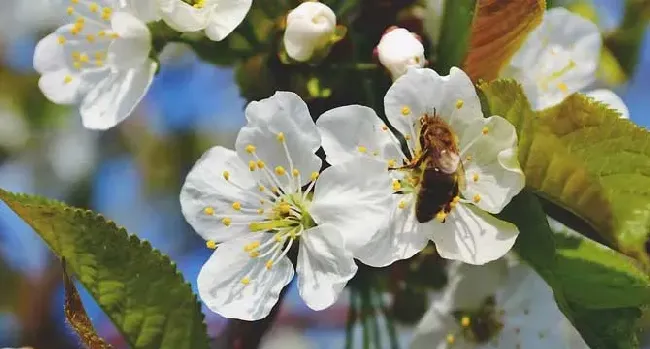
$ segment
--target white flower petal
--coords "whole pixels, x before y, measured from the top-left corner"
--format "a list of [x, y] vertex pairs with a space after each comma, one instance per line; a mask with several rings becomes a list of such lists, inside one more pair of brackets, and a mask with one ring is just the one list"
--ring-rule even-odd
[[[415, 217], [415, 212], [412, 205], [415, 199], [406, 196], [394, 194], [392, 197], [391, 210], [388, 224], [384, 225], [372, 239], [359, 247], [355, 252], [355, 256], [365, 264], [376, 267], [384, 267], [398, 260], [409, 258], [424, 249], [427, 245], [431, 234], [429, 225], [418, 223]], [[407, 203], [405, 207], [399, 209], [399, 202], [403, 200]]]
[[[218, 146], [207, 151], [196, 163], [188, 175], [181, 190], [180, 197], [181, 208], [184, 216], [196, 231], [200, 235], [206, 240], [211, 240], [217, 242], [229, 240], [241, 235], [248, 230], [248, 224], [235, 224], [239, 221], [245, 220], [246, 213], [238, 212], [231, 207], [234, 202], [239, 202], [242, 208], [257, 208], [259, 204], [257, 196], [253, 194], [257, 189], [257, 185], [248, 168], [237, 156], [234, 151]], [[231, 218], [234, 223], [229, 226], [224, 225], [221, 220], [226, 217]], [[223, 176], [226, 170], [228, 179]]]
[[[260, 240], [261, 233], [253, 233], [238, 239], [222, 243], [203, 266], [198, 276], [197, 282], [199, 295], [208, 308], [222, 316], [250, 321], [258, 320], [267, 316], [278, 299], [281, 290], [292, 280], [294, 272], [292, 265], [288, 258], [284, 257], [275, 263], [271, 269], [266, 268], [264, 259], [250, 257], [248, 253], [244, 251], [244, 246], [251, 242]], [[273, 238], [272, 233], [267, 235], [262, 241]]]
[[317, 224], [330, 224], [336, 227], [345, 240], [348, 247], [353, 251], [361, 248], [373, 238], [381, 227], [386, 224], [389, 213], [392, 193], [391, 181], [386, 170], [385, 162], [366, 158], [357, 158], [350, 161], [329, 167], [323, 171], [317, 181], [311, 206], [309, 211]]
[[205, 9], [198, 9], [187, 3], [181, 0], [159, 0], [160, 4], [161, 16], [165, 23], [177, 32], [195, 32], [205, 29], [208, 23], [209, 12]]
[[330, 306], [334, 303], [349, 280], [355, 275], [357, 268], [352, 255], [345, 247], [345, 242], [339, 231], [335, 226], [328, 224], [323, 224], [305, 231], [301, 237], [296, 270], [298, 277], [298, 287], [301, 297], [310, 308], [316, 310], [322, 310]]
[[69, 24], [61, 27], [54, 32], [46, 36], [38, 42], [35, 48], [33, 60], [33, 64], [34, 68], [38, 73], [43, 74], [69, 68], [68, 64], [66, 62], [67, 59], [64, 45], [59, 43], [59, 39], [63, 33], [69, 33], [73, 25]]
[[386, 67], [390, 72], [393, 78], [396, 79], [406, 73], [407, 69], [411, 67], [415, 67], [419, 68], [423, 67], [426, 62], [423, 45], [419, 39], [412, 33], [405, 29], [401, 28], [396, 28], [385, 33], [382, 37], [377, 47], [378, 58], [382, 65]]
[[360, 156], [367, 156], [382, 160], [393, 159], [398, 166], [403, 156], [399, 150], [399, 146], [391, 136], [391, 132], [371, 108], [358, 105], [350, 105], [332, 109], [321, 115], [317, 120], [316, 124], [321, 134], [323, 146], [328, 162], [333, 165], [339, 164]]
[[629, 119], [629, 110], [622, 99], [617, 95], [613, 91], [605, 89], [599, 89], [584, 93], [589, 97], [591, 97], [597, 101], [607, 104], [610, 108], [615, 110], [620, 113], [620, 118]]
[[455, 130], [463, 129], [466, 124], [483, 117], [479, 100], [473, 84], [467, 75], [460, 69], [452, 67], [448, 76], [439, 76], [435, 71], [425, 68], [412, 68], [405, 74], [395, 81], [387, 93], [384, 100], [386, 114], [392, 126], [405, 135], [411, 135], [410, 147], [413, 147], [416, 135], [412, 134], [414, 129], [416, 134], [419, 128], [419, 118], [426, 113], [433, 114], [433, 110]]
[[435, 220], [431, 221], [432, 229], [431, 239], [435, 242], [438, 253], [444, 258], [458, 260], [466, 263], [480, 265], [494, 260], [503, 256], [512, 248], [519, 233], [517, 227], [510, 223], [501, 221], [487, 213], [471, 205], [459, 204], [449, 215], [445, 223], [439, 223]]
[[82, 81], [80, 76], [66, 69], [62, 69], [57, 71], [44, 73], [40, 78], [38, 84], [43, 95], [51, 101], [57, 104], [74, 104], [79, 100]]
[[130, 14], [125, 12], [117, 12], [112, 15], [111, 20], [112, 29], [120, 36], [109, 47], [107, 57], [110, 64], [121, 69], [128, 69], [142, 66], [143, 63], [148, 60], [148, 56], [151, 49], [151, 34], [147, 26], [137, 18]]
[[[412, 349], [448, 349], [447, 336], [450, 334], [455, 334], [458, 330], [458, 325], [445, 302], [447, 300], [435, 300], [431, 305], [415, 329], [413, 338], [409, 348]], [[460, 340], [453, 343], [453, 348], [466, 349], [476, 349], [463, 340]]]
[[287, 24], [283, 39], [283, 43], [288, 55], [294, 60], [302, 62], [309, 60], [315, 51], [327, 43], [336, 30], [336, 16], [332, 10], [325, 4], [318, 2], [304, 2], [288, 13]]
[[[288, 92], [277, 92], [274, 96], [260, 101], [250, 103], [246, 110], [246, 114], [249, 121], [248, 126], [241, 128], [236, 141], [236, 148], [240, 158], [246, 161], [252, 161], [263, 160], [266, 169], [258, 171], [260, 180], [269, 186], [278, 186], [273, 182], [269, 182], [268, 177], [261, 172], [268, 170], [273, 171], [279, 166], [283, 167], [287, 174], [283, 176], [277, 176], [283, 188], [292, 191], [296, 189], [291, 183], [296, 183], [296, 178], [292, 178], [292, 170], [296, 168], [300, 172], [301, 186], [309, 183], [311, 174], [320, 170], [322, 162], [315, 154], [321, 143], [318, 131], [309, 114], [306, 104], [295, 94]], [[256, 149], [254, 154], [249, 153], [246, 148], [252, 144]], [[290, 155], [292, 164], [288, 161]], [[279, 139], [280, 135], [284, 142]]]
[[207, 0], [206, 2], [216, 4], [209, 15], [208, 24], [206, 28], [206, 36], [212, 40], [217, 41], [221, 41], [227, 36], [242, 22], [252, 6], [252, 0]]
[[[518, 162], [516, 129], [508, 121], [498, 116], [492, 116], [485, 119], [477, 119], [459, 135], [463, 164], [465, 171], [465, 178], [466, 189], [461, 192], [467, 200], [474, 200], [475, 204], [482, 209], [491, 213], [498, 213], [509, 203], [512, 198], [522, 190], [525, 185], [525, 177]], [[479, 199], [477, 203], [475, 197]]]
[[148, 59], [137, 68], [115, 71], [104, 79], [90, 90], [83, 100], [80, 106], [80, 111], [83, 123], [85, 127], [93, 129], [108, 129], [118, 124], [130, 115], [133, 110], [144, 96], [148, 90], [154, 76], [158, 64]]
[[534, 110], [539, 110], [547, 108], [559, 103], [567, 96], [584, 88], [595, 79], [595, 74], [599, 61], [602, 42], [601, 35], [596, 25], [588, 20], [563, 8], [559, 7], [546, 11], [542, 23], [534, 31], [530, 33], [522, 46], [501, 74], [502, 77], [511, 77], [516, 79], [520, 82]]
[[149, 22], [153, 22], [160, 19], [159, 7], [160, 9], [159, 0], [121, 0], [123, 3], [121, 9], [130, 13], [137, 17], [140, 20], [146, 23]]

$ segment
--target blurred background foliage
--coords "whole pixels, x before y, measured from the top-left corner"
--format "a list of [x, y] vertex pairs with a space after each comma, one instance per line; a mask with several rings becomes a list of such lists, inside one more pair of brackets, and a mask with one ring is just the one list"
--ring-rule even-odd
[[[38, 76], [30, 66], [35, 43], [60, 22], [57, 12], [48, 7], [48, 0], [3, 0], [3, 10], [0, 14], [0, 188], [47, 196], [102, 213], [170, 256], [196, 291], [196, 275], [211, 252], [184, 221], [177, 198], [186, 173], [205, 150], [214, 145], [232, 146], [238, 129], [245, 123], [243, 109], [247, 101], [267, 97], [277, 90], [295, 91], [307, 101], [314, 117], [333, 107], [358, 103], [368, 105], [383, 113], [383, 96], [391, 83], [390, 75], [379, 65], [372, 52], [383, 32], [391, 25], [401, 26], [422, 36], [430, 65], [446, 75], [449, 64], [437, 56], [447, 37], [437, 47], [441, 14], [435, 0], [324, 0], [336, 13], [339, 23], [347, 27], [347, 34], [317, 65], [289, 64], [280, 47], [285, 14], [300, 3], [296, 0], [256, 1], [245, 22], [223, 42], [212, 42], [191, 34], [176, 35], [155, 27], [157, 42], [174, 41], [170, 45], [155, 44], [162, 66], [148, 94], [133, 115], [121, 125], [103, 133], [82, 128], [77, 110], [52, 104], [43, 97], [37, 87]], [[380, 309], [369, 317], [377, 335], [388, 335], [384, 342], [408, 342], [411, 326], [419, 320], [428, 305], [427, 294], [446, 284], [441, 262], [431, 246], [425, 252], [387, 268], [360, 273], [353, 288], [356, 295], [342, 297], [338, 304], [324, 312], [314, 313], [303, 304], [292, 285], [262, 346], [268, 348], [343, 348], [348, 337], [360, 340], [361, 325], [346, 327], [349, 319], [369, 309]], [[0, 305], [0, 347], [26, 345], [36, 348], [76, 348], [80, 344], [65, 324], [63, 314], [63, 282], [61, 268], [39, 237], [4, 205], [0, 204]], [[596, 22], [605, 37], [597, 85], [616, 89], [627, 104], [633, 121], [644, 128], [650, 126], [650, 37], [647, 24], [650, 17], [650, 0], [548, 1], [547, 6], [564, 6]], [[81, 286], [81, 298], [99, 334], [117, 347], [124, 347], [119, 334]], [[204, 308], [210, 335], [217, 337], [227, 326], [226, 321]], [[380, 295], [379, 289], [393, 295], [388, 300]], [[347, 313], [349, 301], [358, 311]], [[383, 328], [396, 328], [395, 334]]]

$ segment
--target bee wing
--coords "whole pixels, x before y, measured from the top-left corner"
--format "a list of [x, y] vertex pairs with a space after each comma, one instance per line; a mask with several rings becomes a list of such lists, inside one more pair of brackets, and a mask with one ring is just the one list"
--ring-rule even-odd
[[456, 172], [458, 185], [459, 189], [462, 193], [466, 188], [466, 176], [464, 166], [462, 162], [463, 161], [459, 161], [458, 167]]
[[458, 154], [454, 152], [447, 150], [442, 150], [436, 162], [437, 167], [443, 172], [447, 174], [452, 174], [458, 171], [459, 165], [462, 166], [462, 163]]

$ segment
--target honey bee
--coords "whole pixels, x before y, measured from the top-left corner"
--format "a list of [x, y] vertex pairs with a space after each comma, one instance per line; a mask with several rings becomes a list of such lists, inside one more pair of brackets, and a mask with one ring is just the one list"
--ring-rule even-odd
[[464, 187], [465, 174], [459, 152], [457, 139], [450, 127], [434, 110], [433, 115], [425, 114], [420, 119], [421, 130], [419, 140], [421, 151], [411, 162], [402, 167], [420, 171], [419, 188], [415, 208], [416, 219], [421, 223], [430, 222], [434, 217], [444, 223], [447, 215], [459, 199], [459, 193]]

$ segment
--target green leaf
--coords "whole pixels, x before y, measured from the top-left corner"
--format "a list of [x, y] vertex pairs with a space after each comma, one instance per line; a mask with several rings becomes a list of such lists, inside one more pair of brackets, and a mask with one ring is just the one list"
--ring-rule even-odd
[[650, 282], [645, 274], [628, 258], [577, 234], [575, 239], [553, 233], [547, 222], [546, 216], [537, 198], [529, 190], [524, 190], [499, 214], [499, 218], [517, 224], [520, 233], [514, 248], [516, 252], [536, 270], [553, 289], [558, 306], [579, 331], [591, 349], [628, 349], [638, 347], [638, 341], [636, 335], [637, 321], [641, 313], [639, 308], [648, 304], [650, 292]]
[[199, 303], [190, 288], [169, 258], [152, 248], [148, 242], [142, 241], [93, 212], [72, 208], [60, 203], [35, 196], [11, 193], [0, 189], [0, 198], [41, 236], [55, 254], [65, 260], [68, 268], [92, 295], [120, 331], [131, 348], [208, 349], [208, 340]]
[[650, 230], [650, 133], [619, 117], [618, 113], [582, 95], [574, 95], [567, 98], [561, 104], [538, 113], [532, 112], [520, 86], [513, 80], [498, 80], [493, 82], [480, 84], [479, 89], [488, 114], [503, 116], [516, 126], [519, 139], [519, 159], [526, 176], [527, 186], [552, 203], [578, 217], [610, 244], [644, 262], [648, 261], [644, 245]]
[[477, 0], [454, 0], [453, 6], [444, 6], [444, 14], [440, 32], [440, 37], [434, 62], [435, 70], [439, 73], [444, 75], [454, 66], [460, 66], [466, 55], [470, 38], [471, 30], [471, 25], [474, 15]]
[[646, 29], [650, 20], [650, 1], [646, 0], [627, 0], [625, 8], [625, 12], [620, 27], [604, 36], [604, 44], [618, 61], [621, 67], [628, 77], [634, 75], [639, 62], [641, 50]]
[[66, 271], [66, 266], [64, 258], [62, 264], [65, 294], [64, 309], [65, 317], [67, 322], [75, 331], [86, 348], [91, 349], [112, 349], [113, 347], [98, 336], [91, 321], [84, 308], [81, 300], [73, 281]]

